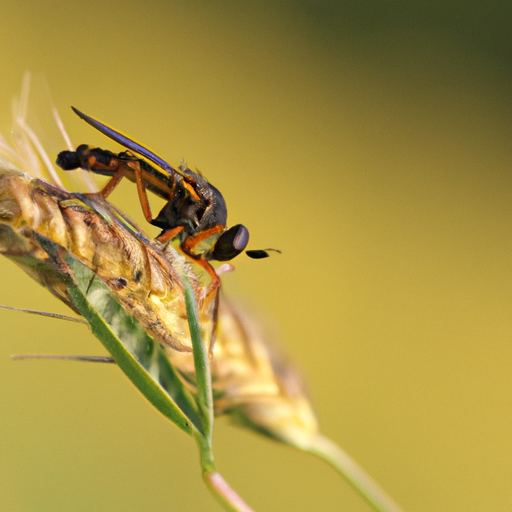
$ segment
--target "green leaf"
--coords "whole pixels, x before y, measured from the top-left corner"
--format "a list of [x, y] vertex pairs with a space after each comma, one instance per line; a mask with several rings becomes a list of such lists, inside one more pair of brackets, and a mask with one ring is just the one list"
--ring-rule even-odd
[[197, 401], [202, 422], [205, 428], [205, 433], [204, 438], [197, 438], [202, 468], [204, 473], [213, 472], [215, 468], [213, 457], [212, 440], [214, 412], [211, 377], [210, 364], [208, 351], [202, 339], [195, 298], [191, 285], [187, 276], [183, 274], [182, 278], [184, 289], [189, 328], [192, 341], [197, 390]]
[[205, 436], [206, 426], [202, 420], [193, 396], [177, 374], [160, 346], [138, 323], [134, 317], [125, 311], [109, 288], [90, 270], [70, 254], [46, 238], [36, 235], [40, 245], [58, 265], [59, 261], [67, 267], [62, 275], [74, 308], [80, 314], [88, 321], [93, 333], [101, 342], [112, 356], [121, 369], [145, 397], [165, 416], [187, 433], [201, 437]]

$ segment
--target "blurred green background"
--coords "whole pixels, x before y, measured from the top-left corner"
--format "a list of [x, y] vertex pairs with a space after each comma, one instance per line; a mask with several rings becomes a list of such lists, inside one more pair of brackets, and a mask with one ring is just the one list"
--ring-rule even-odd
[[[223, 192], [230, 208], [230, 224], [242, 222], [251, 230], [251, 248], [276, 247], [284, 253], [263, 261], [235, 259], [236, 272], [224, 277], [226, 292], [249, 305], [306, 374], [324, 432], [351, 453], [407, 511], [510, 511], [512, 506], [512, 324], [511, 320], [512, 192], [512, 4], [508, 2], [293, 1], [285, 2], [189, 1], [0, 1], [0, 129], [9, 131], [11, 98], [18, 94], [25, 69], [45, 78], [74, 143], [94, 143], [114, 147], [70, 112], [71, 104], [144, 142], [176, 165], [183, 156], [192, 168], [197, 167]], [[174, 511], [221, 510], [202, 486], [194, 442], [153, 411], [116, 367], [55, 361], [10, 361], [11, 353], [102, 354], [102, 346], [82, 326], [0, 310], [0, 510], [10, 511]], [[368, 506], [324, 463], [219, 421], [214, 434], [218, 469], [256, 511], [369, 511]], [[66, 309], [7, 260], [1, 259], [1, 304], [66, 313]], [[134, 186], [127, 183], [111, 199], [142, 222]], [[34, 80], [31, 114], [46, 110], [46, 89]], [[45, 142], [53, 158], [64, 144], [53, 134]]]

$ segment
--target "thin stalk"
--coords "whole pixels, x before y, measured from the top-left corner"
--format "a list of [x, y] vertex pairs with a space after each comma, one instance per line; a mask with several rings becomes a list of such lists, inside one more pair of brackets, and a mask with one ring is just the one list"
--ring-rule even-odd
[[62, 355], [40, 354], [14, 354], [9, 357], [14, 360], [31, 360], [35, 359], [42, 360], [40, 359], [63, 360], [71, 360], [85, 362], [94, 362], [114, 364], [115, 362], [113, 358], [108, 356], [97, 356], [75, 355]]
[[35, 310], [22, 308], [18, 308], [5, 305], [0, 305], [0, 308], [3, 309], [20, 312], [53, 318], [79, 323], [86, 324], [88, 323], [85, 319], [71, 316], [54, 313], [47, 312]]
[[393, 499], [385, 493], [383, 489], [344, 451], [335, 443], [322, 435], [318, 435], [308, 447], [302, 449], [316, 455], [331, 465], [348, 480], [373, 507], [377, 512], [403, 512], [399, 505], [395, 503]]
[[221, 475], [216, 471], [215, 466], [212, 445], [213, 423], [214, 415], [209, 354], [202, 339], [197, 310], [195, 296], [189, 281], [186, 275], [182, 275], [188, 320], [192, 343], [197, 385], [197, 401], [205, 429], [205, 435], [194, 435], [199, 448], [203, 479], [207, 487], [216, 499], [228, 512], [254, 512], [243, 500], [227, 483]]
[[[213, 402], [210, 365], [208, 352], [202, 339], [197, 310], [195, 295], [187, 276], [184, 273], [182, 277], [184, 288], [185, 300], [189, 326], [193, 349], [193, 353], [196, 376], [197, 392], [198, 393], [197, 400], [205, 431], [205, 437], [211, 448], [213, 425]], [[203, 468], [203, 470], [214, 468]]]
[[252, 508], [247, 505], [237, 493], [232, 489], [217, 471], [203, 473], [203, 480], [208, 488], [219, 502], [223, 505], [225, 509], [231, 512], [254, 512]]

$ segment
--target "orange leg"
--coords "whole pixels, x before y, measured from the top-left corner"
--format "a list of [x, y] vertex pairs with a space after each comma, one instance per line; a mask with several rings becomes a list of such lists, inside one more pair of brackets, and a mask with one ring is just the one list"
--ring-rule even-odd
[[[196, 246], [201, 241], [216, 233], [216, 230], [212, 233], [210, 233], [205, 236], [201, 233], [195, 237], [190, 236], [180, 245], [180, 250], [193, 261], [207, 271], [212, 279], [212, 284], [214, 288], [220, 284], [220, 280], [214, 269], [209, 262], [200, 256], [193, 253], [192, 248]], [[182, 225], [166, 231], [156, 238], [160, 243], [165, 243], [171, 240], [185, 229]], [[189, 241], [193, 238], [192, 242]]]
[[[212, 278], [207, 290], [205, 300], [207, 301], [212, 294], [215, 294], [214, 300], [213, 319], [213, 326], [210, 344], [210, 351], [213, 350], [213, 347], [217, 329], [220, 279], [215, 270], [208, 261], [200, 256], [193, 253], [192, 248], [196, 246], [199, 242], [218, 232], [223, 230], [222, 226], [217, 226], [194, 237], [187, 237], [180, 246], [180, 250], [195, 263], [204, 269]], [[185, 229], [182, 225], [178, 227], [168, 230], [158, 237], [157, 240], [163, 243], [170, 241], [177, 235]]]
[[200, 266], [209, 273], [212, 279], [212, 285], [216, 287], [220, 285], [220, 280], [211, 264], [204, 258], [195, 254], [193, 250], [198, 244], [210, 237], [218, 234], [219, 235], [225, 230], [225, 226], [221, 225], [216, 225], [199, 233], [196, 235], [187, 237], [180, 246], [180, 249]]
[[[106, 199], [113, 191], [127, 172], [133, 172], [134, 176], [140, 203], [145, 219], [150, 223], [152, 222], [153, 218], [149, 201], [145, 185], [143, 179], [143, 172], [140, 166], [140, 162], [136, 159], [127, 161], [113, 159], [113, 163], [110, 167], [117, 167], [111, 179], [107, 184], [99, 193]], [[90, 165], [91, 170], [94, 166], [94, 163]]]
[[[220, 284], [220, 279], [212, 265], [203, 257], [194, 253], [193, 250], [198, 244], [210, 237], [224, 232], [226, 226], [218, 225], [201, 232], [194, 236], [190, 236], [185, 239], [180, 246], [180, 250], [195, 263], [204, 269], [209, 275], [211, 280], [206, 293], [207, 300], [214, 293], [213, 325], [210, 344], [210, 353], [213, 349], [214, 343], [216, 335], [218, 322], [219, 292]], [[180, 226], [162, 234], [158, 239], [160, 241], [166, 241], [171, 239], [184, 229]]]
[[159, 241], [163, 243], [167, 242], [171, 240], [177, 235], [184, 230], [184, 226], [178, 226], [175, 228], [167, 230], [160, 235], [156, 238]]
[[218, 315], [220, 292], [220, 279], [216, 285], [212, 282], [207, 293], [208, 297], [211, 293], [215, 293], [214, 302], [212, 330], [209, 349], [210, 354], [212, 354], [215, 342], [217, 332], [218, 324]]
[[146, 189], [143, 180], [142, 175], [142, 171], [140, 167], [140, 163], [136, 160], [130, 161], [127, 165], [134, 171], [135, 175], [136, 185], [138, 193], [140, 203], [145, 217], [149, 224], [153, 219], [148, 197]]
[[195, 254], [193, 250], [197, 245], [212, 236], [220, 234], [225, 231], [225, 226], [221, 225], [216, 225], [197, 234], [186, 238], [181, 245], [180, 249], [200, 266], [208, 272], [212, 279], [212, 284], [216, 282], [216, 286], [220, 285], [220, 280], [214, 269], [208, 261], [202, 257]]
[[152, 214], [145, 186], [142, 177], [142, 171], [139, 163], [136, 159], [128, 162], [118, 161], [118, 167], [110, 180], [104, 188], [100, 192], [101, 196], [106, 199], [114, 190], [128, 170], [128, 168], [134, 172], [138, 195], [145, 218], [150, 223], [153, 219]]
[[104, 188], [99, 192], [102, 197], [106, 199], [113, 191], [119, 183], [123, 177], [126, 171], [125, 165], [121, 165], [112, 177]]
[[208, 272], [213, 282], [209, 285], [213, 288], [217, 288], [220, 284], [220, 279], [212, 265], [206, 260], [193, 254], [187, 252], [183, 249], [183, 245], [179, 248], [188, 256], [198, 265]]
[[212, 353], [216, 337], [218, 325], [218, 313], [221, 281], [212, 265], [205, 259], [199, 256], [189, 252], [184, 247], [188, 239], [186, 239], [180, 248], [185, 255], [189, 257], [198, 265], [208, 272], [211, 278], [211, 280], [206, 293], [206, 301], [214, 293], [214, 305], [212, 317], [213, 324], [209, 348], [210, 354]]
[[225, 226], [221, 225], [217, 225], [202, 231], [194, 235], [187, 237], [183, 242], [181, 248], [185, 253], [193, 255], [193, 249], [200, 243], [212, 236], [221, 234], [226, 230]]

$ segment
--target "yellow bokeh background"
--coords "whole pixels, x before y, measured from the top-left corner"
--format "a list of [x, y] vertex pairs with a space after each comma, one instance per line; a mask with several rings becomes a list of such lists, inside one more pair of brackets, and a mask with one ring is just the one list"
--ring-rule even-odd
[[[284, 253], [259, 262], [241, 256], [234, 261], [237, 271], [224, 277], [225, 292], [248, 305], [306, 375], [323, 431], [353, 455], [408, 512], [509, 511], [512, 506], [512, 320], [512, 230], [512, 70], [511, 5], [498, 2], [311, 2], [162, 1], [20, 1], [0, 3], [0, 129], [5, 134], [10, 128], [11, 97], [18, 95], [24, 70], [34, 72], [30, 115], [36, 125], [46, 112], [48, 89], [75, 144], [90, 143], [116, 148], [70, 112], [71, 104], [142, 141], [176, 165], [183, 158], [224, 192], [232, 224], [244, 223], [251, 232], [251, 248], [277, 247]], [[0, 310], [0, 510], [11, 512], [46, 511], [174, 511], [221, 510], [202, 486], [194, 442], [154, 411], [116, 367], [72, 362], [9, 360], [10, 353], [103, 354], [102, 346], [82, 326]], [[369, 511], [369, 507], [328, 467], [317, 460], [219, 421], [215, 431], [215, 452], [219, 470], [256, 511]], [[1, 260], [0, 304], [66, 313], [66, 308], [5, 259]], [[143, 223], [134, 188], [129, 182], [112, 196], [112, 201]], [[41, 122], [44, 141], [53, 159], [64, 143]]]

